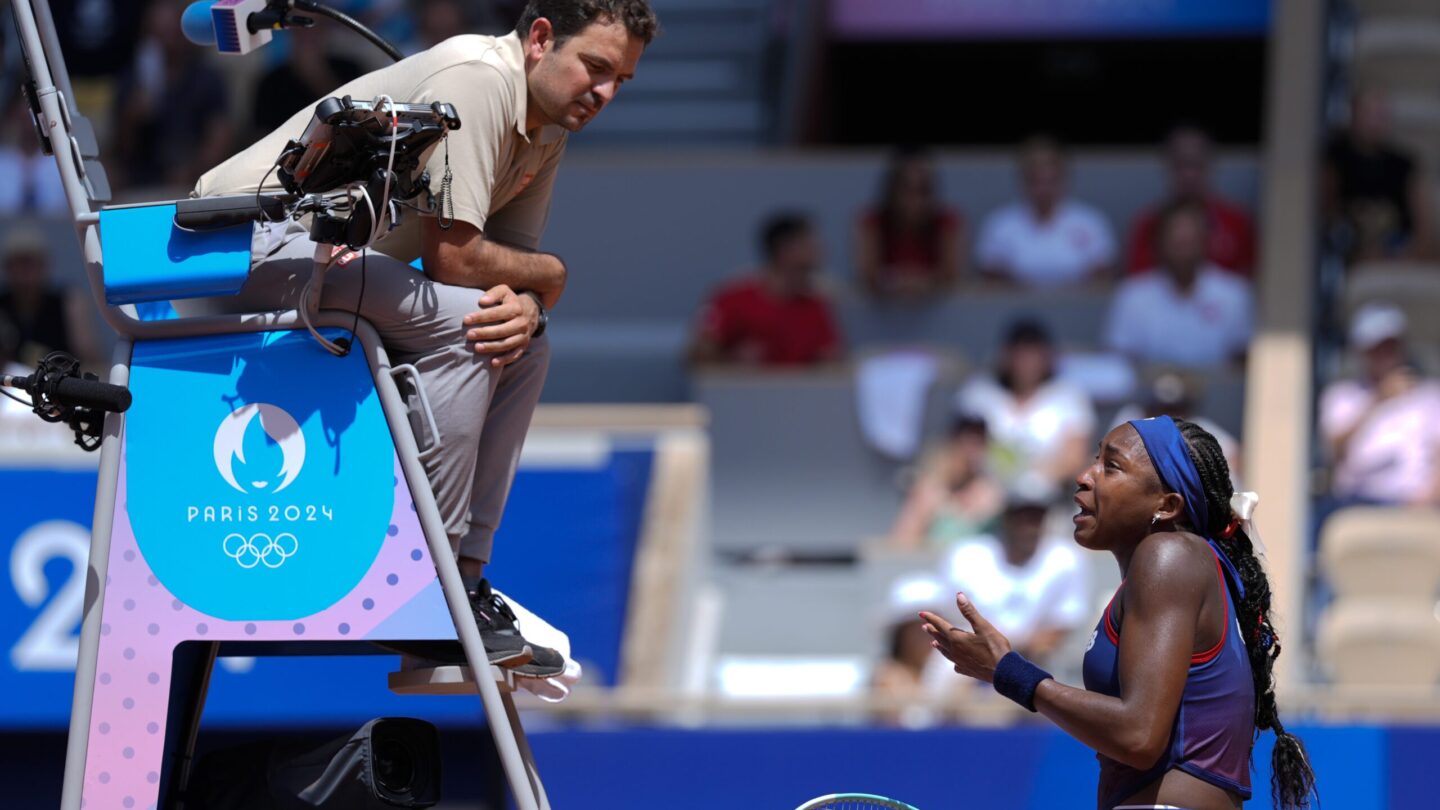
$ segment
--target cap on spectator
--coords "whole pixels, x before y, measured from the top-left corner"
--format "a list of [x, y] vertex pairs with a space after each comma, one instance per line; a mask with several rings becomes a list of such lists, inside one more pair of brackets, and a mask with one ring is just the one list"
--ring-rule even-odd
[[1048, 509], [1055, 501], [1057, 492], [1055, 484], [1041, 474], [1032, 471], [1028, 471], [1020, 474], [1013, 479], [1006, 488], [1006, 510], [1013, 510], [1029, 508]]
[[1191, 398], [1189, 387], [1186, 379], [1179, 374], [1167, 371], [1156, 376], [1151, 385], [1150, 396], [1150, 403], [1152, 407], [1165, 408], [1174, 408], [1188, 403]]
[[1403, 337], [1407, 324], [1406, 316], [1400, 309], [1389, 303], [1368, 303], [1360, 308], [1352, 318], [1350, 332], [1350, 343], [1353, 348], [1363, 351], [1373, 348], [1384, 341]]
[[0, 258], [6, 261], [21, 257], [36, 257], [45, 258], [49, 256], [50, 247], [36, 224], [13, 220], [0, 243]]
[[892, 624], [915, 620], [919, 611], [923, 610], [937, 613], [943, 611], [949, 602], [953, 606], [954, 594], [937, 578], [929, 574], [914, 573], [902, 577], [894, 581], [890, 588], [886, 608], [886, 622]]

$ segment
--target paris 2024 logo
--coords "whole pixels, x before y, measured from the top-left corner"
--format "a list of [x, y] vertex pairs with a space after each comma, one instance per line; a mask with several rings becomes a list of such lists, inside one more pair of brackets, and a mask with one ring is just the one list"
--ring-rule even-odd
[[[130, 383], [137, 402], [126, 419], [127, 509], [142, 553], [157, 577], [182, 601], [201, 612], [231, 620], [296, 619], [321, 611], [353, 589], [374, 560], [387, 533], [395, 503], [393, 443], [361, 357], [335, 358], [314, 349], [307, 340], [254, 340], [227, 375], [210, 373], [203, 354], [138, 344]], [[186, 403], [162, 412], [147, 403]], [[238, 337], [231, 336], [220, 350], [234, 351]], [[236, 402], [235, 391], [245, 391], [248, 401]]]
[[[228, 485], [242, 493], [267, 490], [277, 494], [287, 488], [301, 472], [305, 457], [305, 442], [303, 433], [293, 416], [278, 406], [266, 402], [243, 405], [224, 419], [215, 434], [214, 455], [217, 469]], [[222, 551], [242, 568], [278, 568], [300, 551], [298, 537], [291, 530], [272, 534], [262, 531], [247, 535], [243, 532], [232, 532], [224, 536]], [[275, 479], [263, 478], [242, 482], [236, 478], [237, 461], [245, 465], [244, 440], [251, 422], [260, 422], [264, 435], [280, 449], [282, 463]], [[321, 514], [327, 518], [334, 518], [329, 509], [323, 509]], [[246, 465], [247, 471], [257, 465]]]

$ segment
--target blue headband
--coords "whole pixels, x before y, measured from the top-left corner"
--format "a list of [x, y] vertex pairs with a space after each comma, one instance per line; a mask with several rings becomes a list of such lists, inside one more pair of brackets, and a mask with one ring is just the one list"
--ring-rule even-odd
[[1181, 495], [1184, 500], [1187, 517], [1194, 531], [1202, 536], [1208, 537], [1208, 509], [1201, 477], [1190, 456], [1184, 439], [1171, 417], [1163, 416], [1128, 422], [1139, 434], [1163, 486]]
[[1178, 493], [1183, 497], [1188, 520], [1195, 532], [1206, 539], [1215, 551], [1242, 599], [1245, 594], [1237, 571], [1227, 556], [1209, 535], [1208, 505], [1200, 474], [1189, 454], [1187, 444], [1171, 417], [1164, 415], [1128, 423], [1138, 432], [1163, 486]]

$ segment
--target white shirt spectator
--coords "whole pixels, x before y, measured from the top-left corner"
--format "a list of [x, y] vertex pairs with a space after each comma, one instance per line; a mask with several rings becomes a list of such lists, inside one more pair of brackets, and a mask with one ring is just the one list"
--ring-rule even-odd
[[1334, 468], [1333, 489], [1336, 496], [1399, 504], [1421, 501], [1429, 495], [1436, 479], [1440, 448], [1440, 383], [1428, 381], [1377, 405], [1374, 389], [1357, 381], [1340, 381], [1327, 386], [1321, 398], [1319, 422], [1324, 436], [1332, 442], [1355, 427], [1359, 419], [1369, 414], [1347, 443], [1345, 453]]
[[1043, 383], [1023, 404], [993, 377], [987, 375], [973, 378], [961, 388], [956, 397], [956, 413], [978, 416], [984, 419], [991, 443], [1002, 450], [1002, 458], [994, 459], [996, 475], [1007, 480], [1025, 471], [1045, 466], [1062, 450], [1066, 439], [1077, 434], [1088, 436], [1094, 432], [1097, 418], [1089, 397], [1077, 386], [1056, 378]]
[[0, 187], [0, 213], [8, 214], [25, 213], [45, 215], [68, 213], [68, 202], [65, 196], [63, 183], [54, 159], [39, 153], [29, 155], [14, 146], [0, 146], [0, 177], [8, 178]]
[[1106, 339], [1109, 347], [1142, 361], [1194, 368], [1218, 366], [1245, 352], [1253, 332], [1253, 299], [1247, 281], [1207, 263], [1199, 272], [1189, 295], [1182, 294], [1171, 276], [1164, 271], [1154, 270], [1125, 280], [1118, 289], [1109, 316]]
[[1109, 223], [1099, 211], [1083, 203], [1068, 200], [1060, 203], [1047, 221], [1038, 221], [1029, 205], [1014, 202], [991, 213], [983, 223], [978, 241], [977, 256], [981, 268], [997, 268], [1009, 274], [1016, 280], [1032, 287], [1061, 286], [1079, 281], [1097, 267], [1113, 263], [1116, 256], [1115, 238]]
[[992, 537], [982, 537], [960, 544], [952, 554], [947, 568], [952, 585], [974, 601], [979, 610], [997, 629], [1014, 643], [1023, 646], [1036, 631], [1048, 629], [1067, 629], [1079, 626], [1087, 617], [1087, 586], [1085, 565], [1072, 543], [1054, 538], [1042, 541], [1034, 556], [1023, 566], [1012, 566], [1006, 559], [1000, 542]]

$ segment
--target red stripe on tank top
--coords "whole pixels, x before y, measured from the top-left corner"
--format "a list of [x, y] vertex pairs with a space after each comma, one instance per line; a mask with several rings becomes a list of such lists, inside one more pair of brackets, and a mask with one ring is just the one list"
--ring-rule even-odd
[[1222, 649], [1228, 635], [1229, 613], [1229, 600], [1226, 594], [1227, 588], [1222, 565], [1217, 554], [1215, 562], [1218, 576], [1220, 580], [1224, 612], [1222, 622], [1222, 632], [1219, 640], [1212, 648], [1201, 653], [1192, 654], [1191, 659], [1192, 665], [1207, 663], [1215, 658]]

